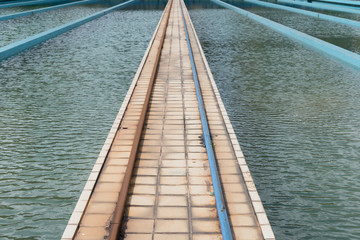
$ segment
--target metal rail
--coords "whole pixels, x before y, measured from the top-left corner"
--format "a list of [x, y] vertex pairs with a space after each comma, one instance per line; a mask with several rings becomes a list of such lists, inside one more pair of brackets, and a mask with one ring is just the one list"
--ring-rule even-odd
[[330, 21], [351, 26], [360, 28], [360, 22], [344, 18], [334, 16], [306, 10], [300, 9], [294, 7], [290, 7], [277, 4], [270, 3], [257, 0], [244, 0], [244, 2], [247, 2], [255, 4], [260, 6], [277, 9], [288, 11], [304, 15], [309, 16], [316, 18]]
[[203, 131], [203, 137], [208, 157], [211, 175], [214, 189], [214, 193], [215, 197], [219, 220], [223, 238], [225, 240], [232, 240], [233, 238], [224, 199], [220, 179], [218, 168], [217, 166], [210, 133], [203, 100], [202, 98], [201, 89], [198, 77], [195, 63], [191, 45], [190, 41], [187, 27], [181, 2], [181, 0], [179, 0], [182, 17], [184, 24], [186, 39], [189, 52], [190, 59], [196, 91], [200, 114]]
[[166, 30], [169, 20], [170, 13], [172, 5], [172, 0], [170, 0], [168, 3], [165, 15], [164, 14], [165, 22], [162, 28], [157, 31], [162, 31], [160, 39], [158, 41], [160, 42], [157, 51], [153, 69], [151, 75], [145, 99], [138, 124], [129, 159], [121, 189], [119, 195], [115, 210], [114, 218], [112, 223], [112, 227], [109, 238], [111, 240], [115, 240], [119, 239], [120, 235], [121, 228], [121, 224], [126, 203], [129, 187], [131, 180], [135, 163], [137, 153], [142, 132], [149, 103], [154, 81], [160, 57], [160, 55], [165, 36]]
[[23, 6], [41, 5], [42, 4], [49, 4], [53, 5], [68, 2], [64, 0], [35, 0], [33, 1], [23, 1], [21, 2], [15, 1], [12, 3], [8, 3], [0, 4], [0, 8], [16, 7]]
[[55, 10], [62, 8], [79, 5], [86, 4], [96, 3], [100, 1], [98, 0], [81, 0], [83, 1], [79, 1], [63, 4], [37, 9], [26, 11], [21, 12], [7, 15], [0, 16], [0, 21], [3, 21], [13, 19], [15, 18], [27, 16], [43, 12]]
[[356, 14], [360, 14], [360, 13], [359, 9], [352, 8], [344, 6], [334, 5], [316, 2], [308, 3], [310, 2], [303, 1], [283, 0], [277, 0], [277, 4], [287, 5], [300, 7], [304, 7], [312, 9], [326, 10], [338, 12], [342, 12]]

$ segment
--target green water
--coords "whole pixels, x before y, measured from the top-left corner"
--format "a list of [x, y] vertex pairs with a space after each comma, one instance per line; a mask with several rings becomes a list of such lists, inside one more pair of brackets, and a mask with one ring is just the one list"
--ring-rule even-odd
[[203, 9], [189, 11], [233, 125], [243, 150], [277, 239], [357, 239], [360, 235], [360, 160], [360, 72], [311, 50], [271, 30], [229, 10], [219, 9]]
[[64, 34], [22, 54], [0, 63], [0, 227], [0, 239], [59, 239], [68, 221], [82, 189], [113, 122], [162, 13], [161, 10], [129, 10], [114, 12]]
[[39, 13], [32, 15], [24, 17], [17, 18], [5, 21], [0, 21], [0, 30], [1, 34], [0, 39], [0, 48], [7, 45], [34, 35], [40, 33], [49, 29], [57, 27], [69, 22], [74, 21], [81, 18], [95, 13], [105, 9], [110, 6], [104, 5], [85, 5], [83, 6], [75, 6]]
[[[357, 239], [360, 234], [360, 161], [360, 72], [311, 50], [229, 10], [210, 8], [214, 6], [208, 2], [194, 1], [190, 13], [211, 68], [252, 173], [277, 239]], [[135, 73], [161, 14], [158, 3], [147, 2], [142, 11], [135, 7], [106, 15], [21, 54], [0, 63], [0, 239], [59, 239], [63, 231]], [[263, 12], [275, 18], [288, 19], [292, 26], [300, 27], [335, 40], [341, 33], [357, 39], [358, 33], [335, 24], [330, 26], [319, 21], [316, 28], [310, 25], [311, 21], [306, 21], [302, 24], [297, 23], [295, 15], [275, 15], [271, 12]], [[62, 15], [41, 15], [39, 21], [49, 27], [76, 17], [69, 12]], [[9, 26], [30, 26], [14, 20]], [[79, 7], [80, 14], [86, 15], [89, 9]], [[28, 28], [34, 32], [40, 29]], [[340, 42], [347, 44], [346, 38]]]
[[246, 10], [284, 25], [325, 41], [358, 54], [360, 53], [360, 29], [343, 24], [333, 22], [303, 15], [283, 10], [262, 7], [249, 5], [243, 8]]

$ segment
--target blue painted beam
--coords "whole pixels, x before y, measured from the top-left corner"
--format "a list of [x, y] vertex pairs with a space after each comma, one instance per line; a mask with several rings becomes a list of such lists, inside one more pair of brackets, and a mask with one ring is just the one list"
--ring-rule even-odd
[[312, 0], [312, 1], [328, 3], [342, 5], [355, 6], [360, 7], [360, 2], [358, 1], [341, 0]]
[[314, 12], [295, 8], [285, 6], [266, 2], [264, 2], [256, 0], [244, 0], [244, 2], [247, 2], [255, 4], [261, 6], [266, 7], [283, 10], [301, 14], [321, 19], [339, 23], [351, 26], [360, 28], [360, 22], [343, 18], [333, 16]]
[[302, 43], [327, 55], [342, 61], [360, 70], [360, 55], [339, 47], [324, 41], [301, 32], [283, 25], [249, 12], [234, 6], [226, 3], [219, 0], [210, 0], [213, 2], [223, 7], [230, 9], [247, 17], [268, 27], [274, 30]]
[[0, 48], [0, 61], [5, 59], [18, 53], [24, 50], [32, 47], [49, 39], [57, 36], [72, 29], [77, 27], [90, 21], [105, 15], [111, 12], [125, 7], [132, 4], [137, 0], [129, 0], [129, 1], [122, 3], [107, 9], [101, 11], [91, 15], [69, 23], [63, 25], [46, 31], [27, 38]]
[[329, 4], [319, 3], [314, 2], [310, 3], [301, 1], [287, 0], [277, 0], [277, 3], [280, 4], [291, 5], [300, 7], [304, 7], [312, 9], [325, 10], [340, 12], [350, 13], [355, 14], [360, 14], [360, 10], [356, 9], [353, 9], [349, 7], [334, 6]]
[[81, 1], [74, 2], [58, 5], [33, 10], [12, 14], [0, 16], [0, 21], [8, 20], [16, 18], [21, 17], [27, 16], [43, 12], [48, 11], [54, 10], [67, 7], [78, 5], [95, 3], [101, 1], [99, 0], [85, 0]]
[[35, 0], [35, 1], [17, 2], [5, 4], [0, 4], [0, 8], [16, 7], [21, 6], [42, 5], [40, 4], [53, 4], [65, 2], [69, 2], [65, 0]]
[[181, 1], [183, 0], [179, 0], [182, 17], [184, 23], [184, 27], [186, 38], [194, 81], [197, 97], [203, 132], [203, 136], [208, 158], [211, 176], [213, 184], [214, 192], [218, 214], [223, 240], [232, 240], [233, 238], [227, 211], [224, 199], [220, 178], [212, 143], [209, 127], [204, 104], [202, 97], [201, 89], [198, 77], [194, 58], [190, 41], [187, 27], [182, 6]]

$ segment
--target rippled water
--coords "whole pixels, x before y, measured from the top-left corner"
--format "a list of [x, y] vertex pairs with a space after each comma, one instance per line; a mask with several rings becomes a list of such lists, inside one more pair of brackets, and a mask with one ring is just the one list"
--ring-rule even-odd
[[58, 9], [53, 11], [49, 11], [36, 14], [29, 16], [18, 18], [0, 22], [0, 47], [4, 46], [9, 44], [26, 38], [36, 34], [61, 25], [92, 14], [102, 10], [109, 6], [93, 5], [85, 5], [83, 6], [76, 6]]
[[[307, 16], [300, 14], [287, 11], [269, 8], [261, 7], [253, 5], [246, 5], [244, 9], [251, 12], [269, 19], [300, 31], [338, 46], [359, 54], [360, 52], [360, 28], [351, 27], [343, 24], [336, 23]], [[233, 5], [239, 5], [238, 3]]]
[[360, 235], [360, 107], [360, 72], [311, 50], [230, 10], [190, 10], [191, 16], [218, 86], [243, 150], [277, 239], [358, 239]]
[[32, 10], [45, 7], [49, 7], [47, 6], [41, 6], [37, 5], [39, 6], [28, 6], [14, 7], [4, 8], [0, 8], [0, 16], [5, 15], [12, 14], [20, 12]]
[[127, 10], [112, 13], [49, 41], [42, 45], [15, 57], [0, 63], [0, 223], [0, 239], [59, 239], [71, 214], [87, 178], [111, 126], [143, 55], [161, 14], [160, 10], [146, 11]]

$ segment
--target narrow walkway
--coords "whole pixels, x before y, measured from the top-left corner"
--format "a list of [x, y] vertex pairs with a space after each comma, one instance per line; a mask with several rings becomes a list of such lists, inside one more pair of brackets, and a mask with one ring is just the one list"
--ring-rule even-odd
[[[172, 0], [167, 6], [153, 39], [117, 118], [82, 195], [65, 231], [62, 239], [108, 239], [114, 226], [118, 224], [114, 218], [120, 193], [124, 187], [124, 176], [129, 166], [132, 151], [136, 150], [136, 158], [120, 228], [120, 238], [129, 240], [138, 239], [146, 240], [177, 239], [209, 240], [214, 239], [222, 239], [207, 155], [202, 139], [202, 128], [182, 16], [179, 0]], [[184, 11], [210, 128], [230, 221], [234, 239], [275, 239], [233, 130], [207, 64], [185, 6], [182, 2]], [[145, 104], [147, 109], [139, 144], [134, 144], [141, 117]], [[148, 106], [146, 96], [153, 77], [154, 81]], [[163, 48], [160, 36], [164, 36]]]

